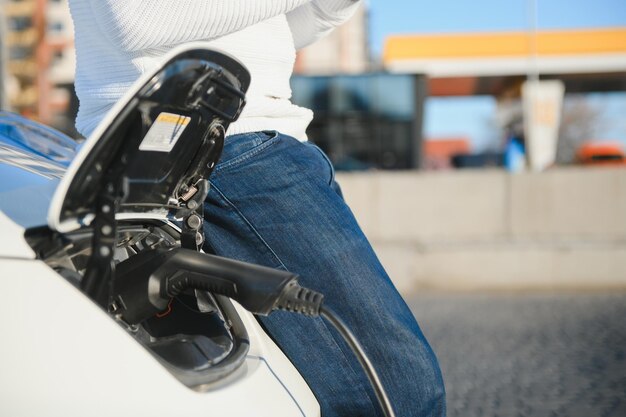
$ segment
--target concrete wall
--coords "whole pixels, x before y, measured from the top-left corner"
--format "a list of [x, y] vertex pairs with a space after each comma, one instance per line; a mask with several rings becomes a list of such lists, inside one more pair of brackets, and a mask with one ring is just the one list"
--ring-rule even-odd
[[401, 291], [408, 292], [423, 288], [446, 289], [559, 289], [626, 288], [626, 170], [611, 168], [561, 168], [542, 173], [509, 174], [500, 170], [454, 171], [442, 173], [380, 172], [337, 175], [345, 197], [388, 271]]

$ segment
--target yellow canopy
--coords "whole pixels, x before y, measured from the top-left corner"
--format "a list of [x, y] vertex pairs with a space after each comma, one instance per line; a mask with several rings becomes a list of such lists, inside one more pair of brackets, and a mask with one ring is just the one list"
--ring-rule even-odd
[[383, 61], [385, 67], [391, 71], [424, 73], [434, 76], [467, 76], [525, 74], [533, 68], [543, 73], [576, 73], [626, 71], [626, 28], [603, 29], [551, 31], [541, 31], [534, 34], [527, 32], [400, 35], [388, 37], [385, 43]]

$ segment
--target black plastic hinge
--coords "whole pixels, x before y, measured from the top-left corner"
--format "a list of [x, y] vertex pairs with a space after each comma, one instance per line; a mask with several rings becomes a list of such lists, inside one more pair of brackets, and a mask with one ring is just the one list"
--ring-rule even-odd
[[92, 253], [89, 259], [84, 277], [81, 282], [81, 289], [91, 298], [104, 308], [108, 307], [110, 295], [112, 291], [114, 268], [113, 258], [117, 239], [115, 214], [118, 208], [122, 195], [120, 191], [122, 187], [111, 181], [106, 184], [96, 203], [96, 213], [91, 225], [93, 231], [92, 244]]

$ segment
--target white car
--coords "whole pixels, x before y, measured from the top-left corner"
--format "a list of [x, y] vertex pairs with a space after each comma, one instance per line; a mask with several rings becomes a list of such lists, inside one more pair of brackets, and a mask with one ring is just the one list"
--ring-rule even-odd
[[159, 266], [150, 267], [145, 279], [135, 279], [140, 259], [152, 259], [150, 254], [179, 251], [187, 257], [206, 256], [194, 250], [202, 243], [200, 207], [207, 190], [207, 179], [220, 154], [224, 132], [242, 108], [250, 77], [244, 67], [228, 55], [206, 49], [206, 45], [191, 44], [170, 53], [160, 68], [142, 77], [81, 146], [60, 133], [11, 113], [0, 113], [0, 286], [3, 297], [0, 303], [0, 416], [240, 416], [244, 417], [319, 416], [319, 404], [300, 375], [242, 304], [206, 291], [181, 289], [168, 307], [163, 305], [152, 279]]

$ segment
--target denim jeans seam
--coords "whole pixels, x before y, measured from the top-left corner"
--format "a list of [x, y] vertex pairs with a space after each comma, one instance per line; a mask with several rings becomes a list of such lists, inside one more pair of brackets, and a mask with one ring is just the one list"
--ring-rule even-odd
[[[357, 371], [352, 365], [346, 353], [339, 345], [337, 339], [330, 329], [328, 325], [324, 319], [320, 319], [322, 323], [329, 335], [334, 345], [339, 352], [341, 352], [346, 363], [356, 381], [359, 381], [360, 379], [357, 373]], [[370, 392], [367, 388], [362, 386], [361, 388], [364, 392], [367, 398], [368, 398], [373, 410], [378, 411], [378, 400], [373, 398], [372, 397]]]
[[336, 173], [331, 161], [321, 148], [320, 148], [315, 144], [311, 142], [305, 142], [307, 143], [315, 149], [322, 157], [328, 165], [330, 172], [330, 179], [328, 183], [330, 187], [335, 179]]
[[220, 189], [215, 184], [215, 183], [210, 181], [211, 186], [222, 198], [237, 214], [248, 226], [257, 237], [262, 243], [270, 252], [275, 259], [279, 262], [281, 267], [287, 270], [287, 268], [284, 263], [280, 258], [261, 235], [251, 222], [243, 214], [232, 201], [230, 201]]
[[276, 143], [280, 135], [277, 135], [271, 138], [257, 146], [238, 156], [230, 160], [216, 166], [214, 172], [224, 171], [243, 162], [244, 162]]

